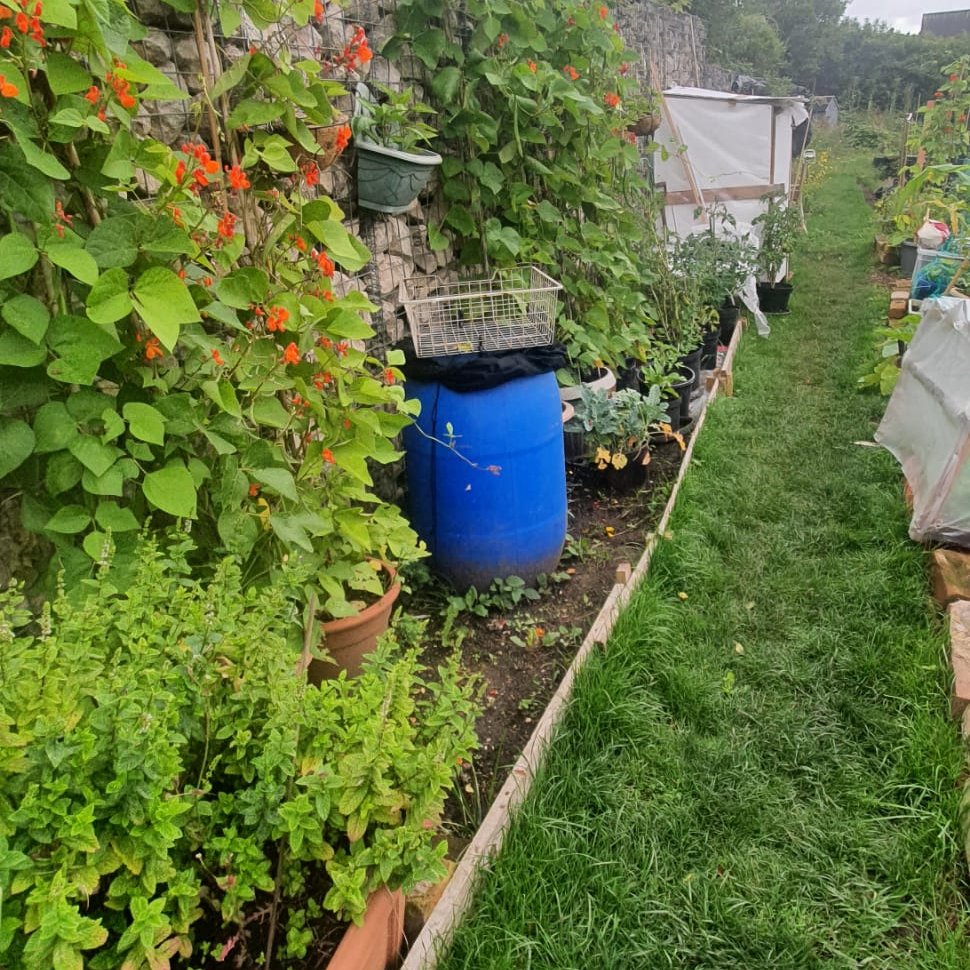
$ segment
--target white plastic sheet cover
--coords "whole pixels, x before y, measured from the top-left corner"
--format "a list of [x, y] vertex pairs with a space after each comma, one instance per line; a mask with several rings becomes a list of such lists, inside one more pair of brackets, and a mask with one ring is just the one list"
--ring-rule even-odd
[[922, 321], [903, 359], [901, 374], [875, 438], [896, 457], [913, 492], [914, 509], [909, 534], [916, 541], [931, 540], [970, 547], [970, 301], [949, 297], [924, 301]]
[[[747, 96], [690, 87], [674, 87], [664, 91], [667, 109], [677, 128], [679, 138], [665, 119], [654, 138], [662, 150], [655, 158], [655, 179], [665, 184], [668, 192], [692, 191], [685, 164], [689, 164], [698, 188], [705, 192], [722, 189], [783, 185], [786, 194], [790, 184], [792, 128], [809, 117], [801, 99]], [[699, 222], [694, 214], [697, 204], [693, 201], [666, 207], [667, 226], [678, 235], [688, 235]], [[738, 222], [750, 222], [765, 209], [760, 198], [726, 201], [726, 208]]]

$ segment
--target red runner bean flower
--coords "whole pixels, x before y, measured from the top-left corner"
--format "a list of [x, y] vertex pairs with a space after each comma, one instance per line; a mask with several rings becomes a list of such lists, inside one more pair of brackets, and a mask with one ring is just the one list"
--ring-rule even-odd
[[266, 326], [268, 331], [273, 332], [285, 332], [286, 328], [285, 324], [289, 317], [289, 312], [283, 306], [275, 306], [270, 308], [267, 318]]
[[233, 165], [231, 168], [227, 166], [224, 168], [228, 175], [230, 186], [233, 191], [237, 191], [250, 188], [251, 184], [245, 173], [239, 165]]
[[578, 71], [571, 65], [566, 65], [563, 69], [563, 73], [573, 81], [577, 80], [580, 76]]
[[297, 346], [294, 342], [290, 342], [284, 350], [281, 360], [284, 364], [298, 364], [300, 361], [300, 354]]
[[234, 235], [234, 228], [236, 220], [236, 216], [232, 213], [227, 211], [220, 220], [217, 227], [218, 235], [226, 239], [231, 240]]

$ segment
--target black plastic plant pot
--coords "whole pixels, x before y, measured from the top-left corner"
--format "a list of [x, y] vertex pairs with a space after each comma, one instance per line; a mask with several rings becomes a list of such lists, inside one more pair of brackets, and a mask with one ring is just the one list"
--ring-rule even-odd
[[719, 343], [726, 346], [729, 345], [740, 317], [741, 310], [740, 306], [727, 303], [718, 308], [719, 326]]
[[588, 470], [584, 479], [595, 487], [605, 489], [615, 493], [628, 493], [646, 485], [649, 479], [649, 463], [644, 464], [643, 459], [649, 452], [645, 449], [637, 453], [626, 454], [626, 464], [621, 468], [616, 468], [611, 464], [607, 464], [605, 468], [601, 469], [591, 462], [587, 466]]
[[713, 370], [717, 368], [718, 349], [720, 342], [720, 329], [716, 328], [705, 333], [702, 344], [701, 362], [700, 365], [702, 370]]
[[677, 368], [678, 373], [685, 376], [690, 372], [692, 376], [691, 391], [698, 387], [700, 382], [701, 358], [703, 350], [703, 345], [700, 345], [692, 351], [682, 356], [678, 359]]
[[901, 276], [905, 278], [911, 278], [915, 270], [918, 252], [917, 244], [911, 240], [905, 240], [899, 244], [899, 254]]
[[584, 432], [580, 431], [564, 431], [564, 451], [566, 463], [582, 462], [586, 455], [586, 436]]
[[757, 290], [760, 308], [766, 314], [787, 314], [789, 310], [789, 302], [793, 287], [787, 283], [777, 283], [773, 284], [763, 283], [757, 283]]
[[623, 367], [617, 369], [617, 374], [616, 390], [631, 389], [639, 392], [642, 390], [641, 371], [640, 363], [633, 357], [627, 358]]
[[[682, 379], [672, 385], [679, 398], [679, 407], [676, 412], [679, 419], [675, 429], [681, 427], [690, 421], [690, 399], [695, 380], [695, 372], [689, 368], [680, 367], [679, 372]], [[673, 408], [671, 408], [671, 417], [673, 417]]]

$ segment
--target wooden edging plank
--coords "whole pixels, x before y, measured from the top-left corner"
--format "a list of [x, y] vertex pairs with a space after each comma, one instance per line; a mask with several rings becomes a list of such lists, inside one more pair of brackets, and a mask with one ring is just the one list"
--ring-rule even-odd
[[[605, 645], [623, 608], [647, 573], [658, 539], [666, 531], [676, 499], [690, 463], [695, 445], [709, 409], [721, 386], [718, 380], [707, 395], [656, 532], [649, 535], [643, 552], [628, 580], [614, 585], [513, 768], [464, 853], [440, 899], [408, 953], [400, 970], [435, 970], [437, 961], [470, 903], [475, 879], [480, 868], [497, 855], [514, 811], [527, 795], [557, 726], [571, 697], [576, 678], [597, 646]], [[729, 376], [743, 329], [739, 322], [719, 370]]]

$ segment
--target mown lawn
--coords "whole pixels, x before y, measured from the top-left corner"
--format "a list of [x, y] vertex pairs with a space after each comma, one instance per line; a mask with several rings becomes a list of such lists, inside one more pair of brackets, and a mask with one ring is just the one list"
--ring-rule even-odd
[[671, 530], [606, 652], [587, 668], [551, 755], [492, 872], [482, 880], [474, 909], [441, 964], [442, 970], [557, 968], [746, 970], [825, 967], [897, 970], [970, 968], [970, 922], [958, 821], [963, 751], [948, 714], [946, 665], [941, 623], [928, 599], [923, 550], [907, 541], [900, 475], [887, 453], [866, 446], [885, 402], [855, 391], [886, 296], [869, 283], [872, 219], [857, 183], [868, 171], [862, 159], [842, 158], [810, 200], [809, 233], [794, 260], [796, 289], [791, 316], [777, 319], [769, 340], [746, 334], [736, 374], [736, 397], [717, 401], [703, 434]]

